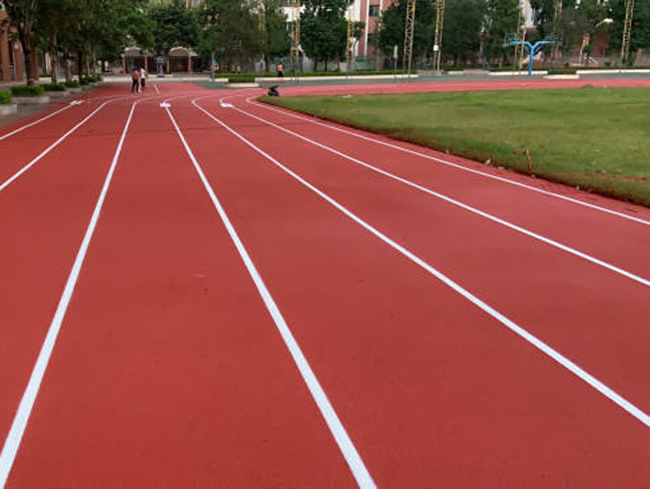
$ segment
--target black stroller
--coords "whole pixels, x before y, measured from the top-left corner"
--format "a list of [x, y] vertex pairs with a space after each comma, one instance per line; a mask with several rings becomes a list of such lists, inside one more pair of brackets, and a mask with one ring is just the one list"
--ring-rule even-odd
[[277, 85], [273, 86], [271, 86], [268, 90], [268, 96], [280, 96]]

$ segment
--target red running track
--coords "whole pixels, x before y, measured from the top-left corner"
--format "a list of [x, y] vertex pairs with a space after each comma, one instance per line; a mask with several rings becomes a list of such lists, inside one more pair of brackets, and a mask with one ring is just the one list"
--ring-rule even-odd
[[[449, 157], [398, 142], [425, 157], [354, 136], [375, 137], [358, 131], [342, 132], [246, 102], [257, 91], [210, 92], [180, 84], [165, 85], [164, 96], [130, 97], [109, 103], [0, 193], [1, 254], [0, 305], [0, 431], [5, 444], [0, 459], [0, 486], [13, 487], [462, 487], [533, 487], [646, 488], [650, 479], [648, 324], [650, 211], [454, 159], [453, 163], [631, 216], [634, 220], [430, 160]], [[33, 141], [35, 156], [92, 111], [75, 106], [0, 143], [0, 155], [10, 154], [13, 171], [28, 163], [9, 142], [13, 137]], [[60, 328], [50, 354], [40, 346], [59, 317]], [[528, 332], [508, 330], [508, 319]], [[36, 358], [49, 360], [39, 374]], [[158, 106], [167, 97], [171, 108]]]

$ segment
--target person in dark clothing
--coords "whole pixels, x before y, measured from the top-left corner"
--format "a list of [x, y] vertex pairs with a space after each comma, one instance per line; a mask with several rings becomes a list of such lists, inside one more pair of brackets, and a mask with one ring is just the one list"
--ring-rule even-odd
[[140, 89], [140, 71], [135, 67], [134, 67], [131, 74], [132, 84], [131, 92], [134, 93], [139, 93]]

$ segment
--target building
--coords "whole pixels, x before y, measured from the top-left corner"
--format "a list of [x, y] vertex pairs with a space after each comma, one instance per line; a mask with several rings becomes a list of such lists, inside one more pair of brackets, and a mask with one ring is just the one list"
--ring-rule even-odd
[[[0, 2], [0, 82], [7, 82], [24, 81], [25, 77], [24, 66], [25, 66], [23, 53], [20, 43], [11, 39], [9, 26], [2, 26], [7, 18], [7, 14]], [[32, 54], [32, 70], [34, 78], [38, 79], [38, 66], [36, 49]]]

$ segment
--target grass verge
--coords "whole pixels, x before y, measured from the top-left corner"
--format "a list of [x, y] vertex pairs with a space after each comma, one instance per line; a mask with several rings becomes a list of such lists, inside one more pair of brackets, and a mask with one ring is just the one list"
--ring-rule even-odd
[[263, 97], [265, 102], [429, 147], [446, 152], [548, 179], [650, 207], [650, 88], [618, 88], [614, 89], [588, 89], [492, 92], [423, 93], [419, 94], [309, 97]]

